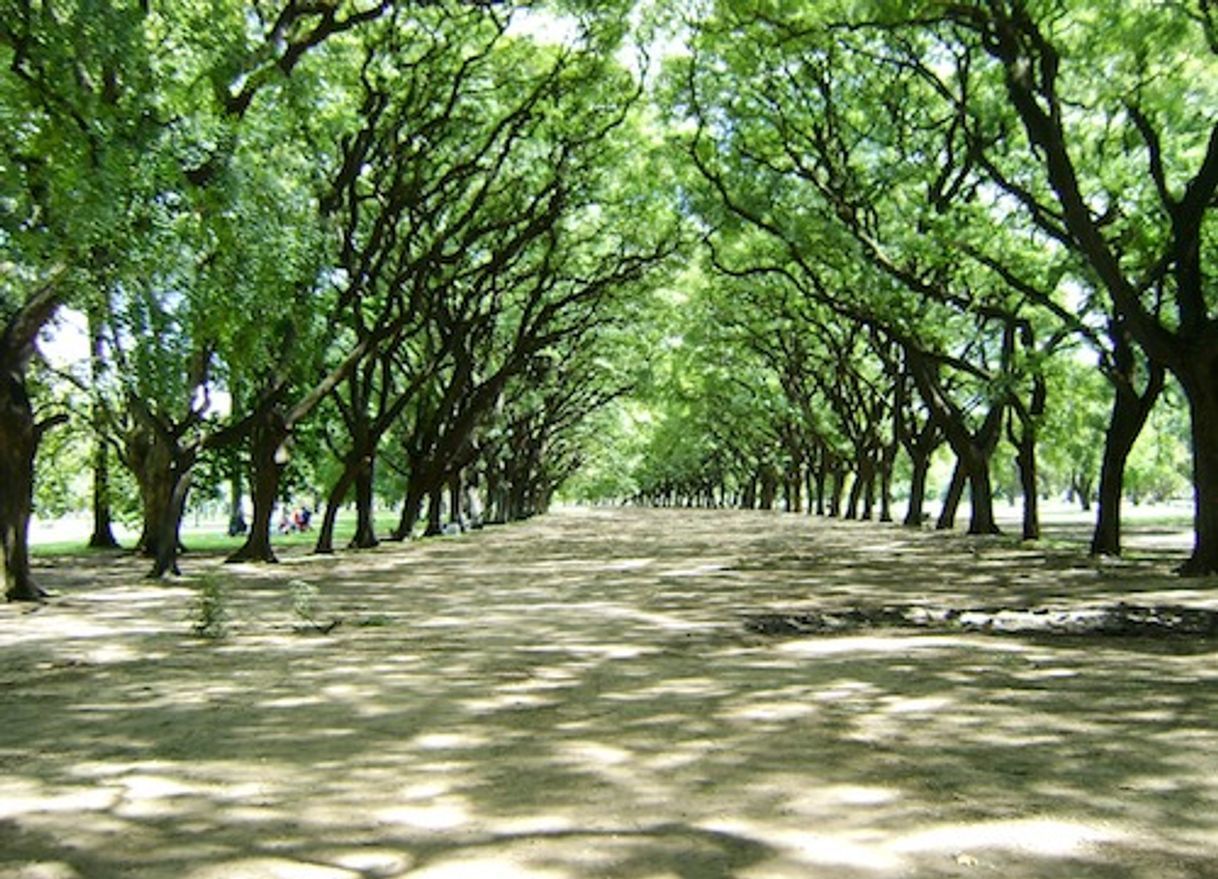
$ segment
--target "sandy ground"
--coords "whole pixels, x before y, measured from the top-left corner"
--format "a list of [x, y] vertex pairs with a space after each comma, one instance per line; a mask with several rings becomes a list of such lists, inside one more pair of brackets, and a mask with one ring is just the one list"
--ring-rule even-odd
[[[1036, 550], [1010, 541], [760, 513], [567, 509], [538, 521], [451, 538], [323, 559], [298, 554], [273, 567], [222, 566], [217, 559], [188, 556], [183, 580], [158, 585], [140, 580], [146, 563], [119, 556], [65, 564], [39, 560], [38, 580], [58, 594], [46, 607], [0, 607], [0, 879], [95, 877], [310, 879], [491, 877], [495, 879], [782, 877], [1218, 877], [1218, 644], [1193, 641], [1043, 638], [890, 631], [787, 640], [748, 635], [741, 622], [747, 614], [883, 602], [1018, 606], [1169, 601], [1218, 608], [1218, 581], [1181, 581], [1168, 574], [1182, 540], [1169, 529], [1141, 526], [1130, 561], [1093, 562], [1071, 544], [1086, 528], [1066, 521]], [[228, 637], [210, 641], [192, 634], [199, 584], [209, 577], [227, 590]], [[330, 634], [300, 633], [302, 583], [318, 590], [310, 610], [317, 621], [343, 620]]]

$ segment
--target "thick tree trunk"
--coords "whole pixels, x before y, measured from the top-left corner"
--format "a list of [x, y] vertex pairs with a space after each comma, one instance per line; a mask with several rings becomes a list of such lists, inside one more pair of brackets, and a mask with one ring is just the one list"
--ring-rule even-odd
[[142, 511], [142, 530], [135, 549], [146, 557], [156, 558], [159, 554], [159, 541], [172, 499], [175, 484], [173, 461], [174, 450], [158, 437], [156, 431], [146, 427], [137, 426], [127, 438], [127, 460], [139, 487]]
[[850, 486], [850, 495], [845, 508], [845, 519], [871, 519], [871, 513], [870, 506], [875, 496], [871, 491], [872, 483], [876, 476], [876, 464], [871, 459], [871, 455], [864, 454], [859, 456], [859, 469], [855, 470], [854, 481]]
[[229, 562], [277, 562], [271, 542], [272, 515], [278, 497], [281, 475], [287, 459], [286, 444], [289, 434], [281, 413], [272, 408], [252, 430], [250, 437], [252, 471], [250, 480], [253, 508], [250, 530], [243, 545], [226, 560]]
[[449, 500], [448, 505], [448, 522], [464, 530], [464, 519], [461, 492], [462, 483], [459, 471], [451, 476], [448, 483]]
[[993, 494], [989, 468], [989, 455], [979, 450], [974, 454], [969, 454], [965, 463], [970, 493], [971, 512], [968, 533], [972, 535], [1000, 534], [994, 515], [993, 506]]
[[903, 523], [905, 527], [920, 528], [925, 518], [924, 510], [926, 486], [930, 463], [930, 455], [911, 452], [910, 459], [912, 468], [907, 511]]
[[155, 551], [153, 566], [148, 575], [149, 579], [157, 579], [171, 573], [175, 575], [181, 574], [177, 562], [180, 546], [180, 529], [191, 479], [195, 456], [191, 451], [181, 454], [178, 465], [171, 469], [169, 499], [161, 514], [160, 520], [156, 525]]
[[759, 507], [763, 510], [772, 510], [777, 490], [777, 478], [773, 470], [769, 465], [765, 465], [761, 470], [759, 477], [760, 488], [759, 493]]
[[354, 478], [357, 519], [356, 530], [349, 544], [349, 548], [371, 548], [377, 546], [379, 541], [375, 532], [374, 493], [374, 460], [370, 454], [362, 456]]
[[422, 484], [412, 478], [408, 483], [398, 527], [393, 536], [397, 540], [408, 540], [412, 538], [415, 527], [419, 521], [423, 503], [426, 493]]
[[966, 470], [958, 458], [936, 523], [936, 530], [949, 530], [954, 529], [959, 503], [962, 498], [966, 480]]
[[38, 432], [23, 381], [14, 375], [0, 376], [0, 483], [4, 490], [0, 492], [0, 543], [3, 549], [5, 595], [8, 601], [38, 601], [45, 597], [45, 592], [34, 584], [30, 573], [28, 550], [28, 531], [32, 508], [34, 461], [37, 446]]
[[1098, 490], [1098, 507], [1096, 523], [1090, 547], [1091, 555], [1119, 556], [1121, 552], [1121, 512], [1124, 476], [1128, 458], [1161, 392], [1164, 381], [1164, 373], [1161, 367], [1151, 365], [1145, 390], [1139, 395], [1130, 382], [1128, 374], [1133, 368], [1133, 350], [1119, 350], [1113, 353], [1119, 367], [1125, 371], [1113, 381], [1114, 393], [1112, 410], [1106, 434]]
[[1194, 547], [1191, 556], [1178, 570], [1185, 576], [1203, 576], [1218, 573], [1218, 351], [1208, 357], [1195, 359], [1187, 373], [1179, 376], [1189, 402], [1193, 456], [1194, 512]]
[[834, 462], [829, 474], [830, 482], [827, 515], [832, 518], [840, 517], [842, 510], [842, 502], [845, 491], [846, 475], [845, 468], [839, 463]]
[[443, 483], [438, 483], [431, 487], [428, 493], [428, 511], [427, 524], [423, 536], [428, 537], [440, 536], [443, 532], [442, 510], [443, 504]]
[[59, 282], [65, 270], [61, 265], [53, 269], [42, 287], [31, 292], [24, 305], [9, 319], [0, 332], [0, 562], [2, 566], [7, 600], [39, 600], [46, 595], [32, 580], [29, 566], [28, 539], [29, 521], [32, 513], [35, 457], [42, 434], [56, 419], [39, 424], [36, 420], [26, 386], [26, 374], [37, 334], [58, 308], [62, 293]]

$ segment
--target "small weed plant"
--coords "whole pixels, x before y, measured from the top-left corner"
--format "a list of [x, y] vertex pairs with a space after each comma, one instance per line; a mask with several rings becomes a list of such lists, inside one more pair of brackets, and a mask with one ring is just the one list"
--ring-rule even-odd
[[315, 601], [318, 594], [318, 588], [313, 584], [297, 579], [289, 582], [292, 606], [293, 612], [300, 622], [314, 628], [318, 624], [315, 615]]
[[227, 596], [220, 578], [209, 575], [201, 579], [195, 598], [192, 617], [192, 631], [198, 636], [212, 640], [220, 640], [227, 636], [228, 630], [229, 613], [227, 607]]

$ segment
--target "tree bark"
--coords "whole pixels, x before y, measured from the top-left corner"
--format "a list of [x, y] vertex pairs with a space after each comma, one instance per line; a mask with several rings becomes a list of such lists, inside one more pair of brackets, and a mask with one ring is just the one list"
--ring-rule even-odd
[[105, 366], [102, 322], [95, 309], [90, 309], [88, 317], [91, 351], [90, 369], [94, 388], [90, 404], [92, 417], [93, 444], [93, 495], [92, 499], [93, 527], [88, 546], [99, 549], [114, 549], [120, 547], [113, 532], [110, 486], [109, 449], [105, 436], [105, 407], [98, 389], [101, 385]]
[[1218, 573], [1218, 350], [1207, 357], [1199, 356], [1192, 361], [1189, 369], [1181, 371], [1180, 379], [1189, 402], [1193, 454], [1194, 520], [1195, 541], [1191, 556], [1178, 570], [1184, 576], [1204, 576]]
[[155, 559], [160, 553], [160, 541], [175, 490], [174, 461], [175, 449], [150, 425], [141, 422], [134, 427], [126, 438], [126, 457], [128, 465], [136, 479], [141, 499], [142, 519], [141, 533], [135, 549], [143, 555]]
[[1133, 351], [1129, 343], [1117, 341], [1114, 346], [1113, 357], [1116, 368], [1115, 374], [1111, 376], [1114, 393], [1111, 415], [1106, 433], [1098, 491], [1098, 512], [1090, 549], [1091, 555], [1121, 555], [1121, 512], [1124, 476], [1128, 458], [1162, 390], [1165, 378], [1164, 369], [1156, 364], [1150, 364], [1146, 387], [1140, 395], [1133, 384], [1132, 373], [1135, 364]]
[[0, 376], [0, 482], [5, 488], [0, 494], [0, 541], [3, 547], [5, 594], [8, 601], [39, 601], [47, 594], [33, 583], [29, 566], [28, 545], [28, 531], [32, 508], [34, 460], [37, 446], [38, 431], [24, 384], [24, 376], [9, 375]]
[[277, 407], [272, 406], [252, 427], [250, 432], [251, 460], [250, 484], [253, 503], [253, 512], [249, 532], [243, 545], [227, 558], [228, 562], [258, 562], [273, 563], [278, 562], [271, 543], [272, 516], [278, 496], [281, 475], [287, 460], [286, 444], [289, 432], [282, 414]]
[[95, 433], [93, 454], [94, 458], [93, 475], [93, 529], [88, 544], [89, 548], [102, 549], [115, 549], [120, 547], [114, 535], [110, 493], [109, 449], [104, 439]]
[[355, 479], [355, 468], [348, 458], [344, 463], [343, 470], [329, 492], [314, 548], [314, 554], [333, 554], [333, 538], [338, 513]]
[[408, 482], [401, 515], [398, 525], [392, 536], [394, 540], [407, 540], [412, 537], [415, 526], [418, 522], [424, 495], [421, 484], [412, 478]]
[[348, 547], [361, 549], [372, 548], [379, 544], [375, 529], [374, 500], [374, 460], [371, 454], [361, 456], [354, 478], [355, 496], [357, 519], [356, 529]]
[[188, 450], [179, 454], [178, 459], [171, 468], [169, 478], [170, 488], [166, 504], [155, 527], [155, 549], [153, 566], [148, 575], [149, 579], [157, 579], [169, 573], [176, 575], [181, 574], [177, 562], [180, 546], [180, 528], [191, 481], [191, 476], [195, 460], [195, 452]]
[[950, 530], [954, 528], [958, 508], [966, 482], [966, 471], [958, 457], [936, 524], [936, 530]]
[[442, 511], [443, 489], [442, 483], [438, 483], [430, 487], [428, 494], [428, 511], [427, 524], [423, 536], [428, 537], [440, 536], [443, 532]]
[[912, 469], [909, 491], [908, 507], [903, 522], [904, 527], [921, 528], [925, 516], [924, 509], [926, 485], [930, 463], [930, 455], [910, 452], [910, 458]]

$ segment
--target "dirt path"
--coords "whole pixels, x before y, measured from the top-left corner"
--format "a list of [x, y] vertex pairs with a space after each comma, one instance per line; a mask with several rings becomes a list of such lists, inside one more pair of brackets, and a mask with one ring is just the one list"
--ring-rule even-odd
[[[43, 609], [0, 607], [0, 879], [95, 877], [342, 879], [365, 877], [533, 879], [709, 879], [713, 877], [1197, 877], [1218, 873], [1218, 645], [1184, 641], [998, 637], [889, 631], [822, 638], [774, 639], [747, 634], [741, 621], [750, 612], [845, 606], [857, 601], [1028, 605], [1127, 600], [1218, 606], [1214, 581], [1175, 581], [1157, 559], [1099, 565], [1068, 549], [1032, 552], [997, 541], [758, 513], [582, 510], [457, 538], [328, 559], [294, 557], [269, 570], [187, 559], [188, 579], [167, 587], [142, 582], [143, 563], [127, 560], [38, 573], [60, 596]], [[229, 636], [212, 643], [191, 635], [193, 590], [206, 572], [228, 584]], [[316, 586], [315, 618], [343, 622], [328, 635], [295, 633], [292, 580]]]

